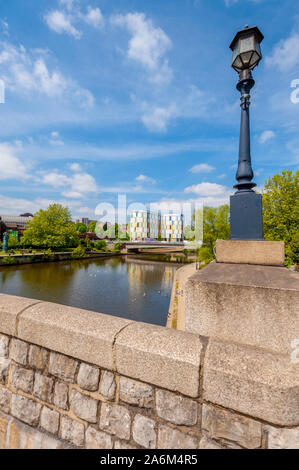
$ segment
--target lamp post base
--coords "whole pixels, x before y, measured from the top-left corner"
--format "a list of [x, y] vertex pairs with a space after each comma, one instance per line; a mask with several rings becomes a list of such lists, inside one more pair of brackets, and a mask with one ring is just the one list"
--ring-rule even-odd
[[249, 190], [250, 191], [241, 191], [230, 197], [230, 212], [231, 240], [263, 240], [263, 224], [262, 201], [262, 195], [261, 195]]

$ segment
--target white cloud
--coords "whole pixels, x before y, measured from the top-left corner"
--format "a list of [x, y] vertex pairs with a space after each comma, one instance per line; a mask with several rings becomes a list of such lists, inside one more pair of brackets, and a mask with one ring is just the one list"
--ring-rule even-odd
[[208, 164], [207, 164], [204, 163], [193, 166], [189, 171], [192, 173], [209, 173], [216, 169], [212, 166]]
[[62, 6], [67, 7], [65, 8], [69, 11], [71, 11], [75, 2], [75, 0], [59, 0], [59, 2]]
[[185, 188], [184, 192], [187, 193], [193, 193], [203, 197], [217, 197], [226, 195], [231, 192], [230, 191], [227, 187], [214, 183], [205, 182]]
[[0, 180], [15, 179], [24, 179], [28, 178], [27, 169], [23, 162], [16, 156], [17, 149], [10, 144], [6, 143], [0, 143], [0, 159], [1, 163]]
[[82, 198], [90, 194], [95, 194], [99, 192], [99, 189], [93, 176], [87, 173], [80, 172], [80, 166], [75, 164], [71, 165], [71, 170], [75, 173], [70, 176], [56, 171], [49, 172], [42, 175], [42, 183], [49, 185], [56, 189], [63, 188], [62, 194], [64, 197], [75, 198]]
[[88, 6], [87, 13], [86, 15], [82, 15], [83, 20], [88, 24], [94, 27], [95, 28], [99, 28], [103, 27], [104, 23], [104, 18], [100, 9], [98, 8], [93, 8], [90, 6]]
[[172, 71], [168, 64], [168, 60], [164, 57], [166, 53], [171, 47], [171, 41], [164, 31], [159, 27], [155, 27], [150, 19], [146, 18], [145, 14], [136, 12], [123, 15], [112, 16], [111, 19], [112, 24], [126, 28], [131, 35], [127, 54], [129, 58], [138, 62], [150, 73], [150, 79], [157, 84], [168, 83], [172, 80]]
[[87, 7], [87, 13], [83, 14], [80, 9], [80, 7], [75, 0], [60, 0], [59, 3], [62, 9], [63, 10], [52, 10], [46, 13], [44, 18], [49, 28], [59, 34], [67, 33], [68, 34], [76, 39], [81, 39], [82, 35], [82, 31], [79, 30], [73, 25], [81, 21], [95, 28], [102, 28], [104, 25], [104, 18], [101, 11], [98, 7], [94, 8], [90, 6]]
[[275, 133], [271, 130], [265, 130], [261, 135], [259, 139], [259, 142], [262, 144], [266, 143], [266, 142], [275, 137]]
[[80, 172], [82, 171], [82, 167], [78, 164], [76, 163], [74, 163], [70, 165], [70, 167], [71, 171], [76, 172]]
[[282, 71], [287, 71], [291, 69], [299, 64], [299, 33], [294, 33], [288, 38], [280, 41], [274, 48], [273, 52], [271, 56], [266, 57], [266, 64], [269, 66], [273, 66], [277, 67]]
[[55, 188], [63, 187], [67, 185], [69, 185], [70, 179], [65, 175], [59, 173], [55, 171], [52, 171], [52, 172], [44, 174], [42, 179], [42, 183], [45, 184], [49, 185]]
[[71, 191], [63, 191], [62, 194], [63, 196], [73, 199], [78, 199], [82, 198], [82, 194], [79, 192], [73, 191], [69, 190]]
[[33, 200], [30, 200], [22, 198], [17, 198], [5, 196], [0, 194], [0, 215], [18, 215], [25, 212], [35, 213], [42, 208], [42, 209], [46, 209], [49, 205], [55, 203], [59, 203], [65, 207], [68, 207], [71, 211], [74, 218], [79, 215], [84, 215], [94, 217], [95, 213], [95, 209], [83, 206], [82, 201], [73, 200], [69, 200], [61, 199], [63, 200], [51, 199], [37, 198]]
[[76, 82], [69, 78], [65, 78], [59, 70], [50, 70], [41, 51], [33, 51], [28, 52], [23, 46], [16, 47], [12, 44], [8, 42], [0, 42], [1, 51], [0, 56], [0, 73], [8, 90], [22, 94], [25, 93], [36, 93], [43, 94], [50, 98], [59, 97], [63, 98], [69, 95], [76, 98], [76, 102], [81, 106], [92, 106], [93, 102], [93, 95], [87, 90], [80, 88]]
[[157, 182], [152, 178], [151, 177], [141, 174], [137, 177], [136, 176], [136, 181], [142, 183], [149, 183], [154, 184]]
[[80, 39], [83, 34], [72, 25], [71, 20], [64, 12], [57, 10], [53, 10], [55, 11], [51, 11], [44, 16], [45, 20], [50, 29], [54, 31], [59, 34], [66, 33], [72, 36], [77, 39]]
[[142, 121], [145, 126], [151, 131], [156, 132], [165, 132], [171, 118], [175, 117], [176, 113], [176, 107], [172, 105], [167, 108], [157, 107], [142, 116]]

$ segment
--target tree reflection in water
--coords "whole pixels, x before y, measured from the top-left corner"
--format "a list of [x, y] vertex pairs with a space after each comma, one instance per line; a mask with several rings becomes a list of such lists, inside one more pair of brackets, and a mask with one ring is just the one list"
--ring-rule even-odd
[[162, 325], [166, 324], [172, 285], [177, 265], [171, 264], [144, 261], [130, 257], [117, 257], [104, 259], [86, 260], [78, 260], [54, 263], [44, 263], [0, 268], [0, 292], [48, 301], [128, 318], [133, 320]]

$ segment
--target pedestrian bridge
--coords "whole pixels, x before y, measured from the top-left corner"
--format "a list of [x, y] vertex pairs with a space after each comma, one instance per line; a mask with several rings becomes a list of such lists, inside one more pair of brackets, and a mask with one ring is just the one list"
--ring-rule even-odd
[[126, 242], [125, 245], [128, 253], [151, 253], [162, 254], [167, 253], [182, 252], [186, 247], [184, 243], [180, 243], [146, 242]]

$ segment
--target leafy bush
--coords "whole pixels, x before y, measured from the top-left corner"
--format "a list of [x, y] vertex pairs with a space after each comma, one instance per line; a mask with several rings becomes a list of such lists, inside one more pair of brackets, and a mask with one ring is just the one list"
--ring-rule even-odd
[[85, 258], [86, 256], [86, 248], [82, 247], [84, 246], [79, 245], [79, 246], [74, 249], [73, 248], [72, 254], [72, 258], [76, 259], [81, 258]]
[[121, 244], [120, 243], [116, 243], [114, 246], [114, 251], [116, 252], [120, 252], [121, 250]]
[[53, 252], [52, 253], [51, 249], [47, 249], [49, 250], [44, 251], [44, 256], [45, 260], [53, 260], [55, 256]]
[[19, 245], [18, 239], [17, 238], [13, 236], [9, 236], [8, 244], [8, 248], [10, 249], [14, 249], [18, 247]]
[[97, 241], [94, 245], [94, 247], [98, 250], [103, 250], [107, 248], [107, 242], [104, 240], [99, 240], [101, 241]]
[[6, 256], [8, 257], [3, 257], [2, 260], [3, 264], [8, 265], [14, 264], [15, 261], [13, 257]]

